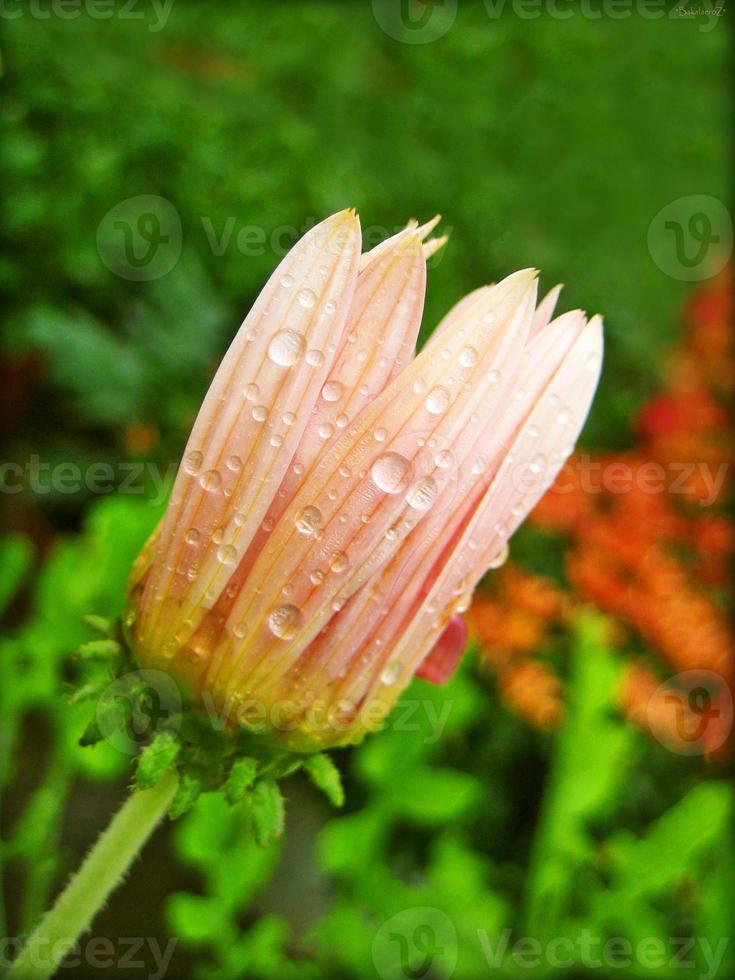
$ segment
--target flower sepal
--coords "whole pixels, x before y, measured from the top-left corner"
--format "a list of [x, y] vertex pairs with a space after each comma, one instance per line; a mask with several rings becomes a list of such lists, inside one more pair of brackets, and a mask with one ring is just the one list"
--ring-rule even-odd
[[179, 783], [168, 813], [174, 820], [192, 808], [202, 792], [221, 792], [230, 805], [244, 804], [255, 840], [264, 847], [284, 830], [285, 806], [279, 781], [303, 768], [314, 785], [336, 806], [341, 806], [345, 799], [339, 772], [333, 761], [323, 753], [302, 754], [267, 743], [259, 734], [240, 728], [216, 727], [202, 707], [181, 700], [179, 704], [161, 712], [161, 692], [154, 689], [148, 672], [140, 670], [131, 652], [123, 625], [118, 621], [106, 621], [98, 617], [85, 617], [85, 622], [99, 638], [80, 645], [72, 656], [83, 667], [69, 695], [69, 703], [96, 701], [96, 711], [79, 740], [82, 746], [94, 745], [104, 740], [114, 745], [128, 744], [131, 731], [142, 736], [135, 739], [133, 782], [137, 789], [152, 789], [167, 772], [176, 771]]

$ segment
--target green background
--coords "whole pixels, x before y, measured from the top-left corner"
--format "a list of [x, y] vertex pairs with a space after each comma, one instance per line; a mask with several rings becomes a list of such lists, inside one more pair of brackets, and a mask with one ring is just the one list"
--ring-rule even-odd
[[[279, 254], [244, 255], [235, 242], [240, 228], [301, 227], [345, 206], [357, 207], [365, 228], [391, 233], [408, 219], [442, 213], [450, 244], [432, 261], [423, 336], [462, 293], [526, 265], [540, 268], [543, 288], [566, 282], [560, 308], [579, 306], [606, 316], [607, 366], [584, 438], [594, 448], [626, 446], [633, 413], [659, 384], [664, 356], [679, 336], [682, 306], [692, 287], [661, 272], [647, 250], [648, 225], [662, 207], [687, 194], [727, 197], [730, 162], [727, 139], [729, 62], [726, 25], [701, 18], [583, 16], [491, 17], [488, 5], [462, 3], [447, 33], [429, 44], [403, 43], [380, 28], [370, 3], [258, 2], [213, 5], [176, 0], [164, 25], [145, 2], [110, 19], [19, 16], [3, 18], [3, 243], [0, 282], [7, 304], [2, 420], [12, 461], [152, 461], [164, 468], [177, 458], [212, 371]], [[395, 914], [410, 937], [425, 906], [444, 911], [457, 933], [457, 977], [487, 975], [480, 934], [548, 937], [659, 937], [669, 952], [662, 967], [611, 969], [615, 976], [677, 976], [670, 937], [692, 935], [715, 945], [732, 928], [731, 787], [696, 760], [675, 758], [615, 717], [612, 698], [622, 662], [594, 619], [581, 623], [568, 657], [569, 721], [558, 737], [540, 736], [507, 712], [471, 659], [448, 691], [420, 687], [421, 697], [453, 706], [442, 742], [390, 731], [337, 758], [347, 778], [348, 814], [334, 820], [306, 783], [292, 783], [284, 850], [260, 851], [248, 838], [241, 815], [206, 796], [172, 833], [165, 830], [99, 919], [94, 936], [179, 937], [172, 977], [405, 976], [382, 962], [380, 926]], [[7, 799], [3, 820], [8, 935], [27, 930], [125, 791], [125, 762], [105, 746], [81, 752], [75, 745], [89, 708], [68, 708], [61, 693], [68, 651], [86, 637], [78, 619], [85, 612], [117, 613], [129, 564], [157, 515], [150, 491], [137, 497], [43, 492], [3, 496], [3, 588], [12, 602], [3, 646], [2, 729]], [[118, 202], [142, 194], [160, 195], [176, 207], [184, 233], [181, 259], [171, 272], [151, 282], [133, 282], [111, 273], [96, 248], [99, 223]], [[147, 450], [133, 453], [126, 432], [134, 424], [156, 428]], [[214, 254], [206, 228], [220, 236], [230, 220], [235, 230], [223, 254]], [[564, 975], [563, 971], [506, 966], [507, 975]], [[566, 976], [608, 975], [577, 960]], [[86, 964], [75, 975], [116, 975]], [[436, 956], [433, 976], [447, 976], [447, 962]]]

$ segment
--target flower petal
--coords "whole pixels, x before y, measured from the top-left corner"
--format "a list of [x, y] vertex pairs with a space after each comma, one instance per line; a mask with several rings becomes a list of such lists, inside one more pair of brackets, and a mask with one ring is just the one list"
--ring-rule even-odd
[[217, 564], [228, 564], [242, 554], [264, 517], [310, 419], [310, 415], [340, 347], [356, 281], [360, 247], [359, 221], [353, 211], [343, 211], [327, 219], [304, 236], [279, 265], [247, 316], [217, 372], [194, 425], [161, 530], [159, 553], [143, 594], [141, 635], [152, 643], [153, 610], [162, 613], [158, 640], [174, 608], [178, 620], [196, 619], [217, 599], [222, 579], [216, 575]]
[[[419, 454], [433, 442], [432, 455], [455, 451], [460, 462], [475, 440], [486, 419], [498, 411], [518, 366], [533, 311], [536, 284], [533, 270], [507, 277], [448, 332], [445, 343], [423, 352], [372, 405], [368, 406], [331, 452], [324, 457], [275, 530], [252, 572], [253, 587], [243, 589], [227, 624], [230, 630], [247, 623], [241, 660], [234, 666], [231, 656], [224, 657], [229, 669], [220, 682], [234, 681], [233, 671], [249, 684], [261, 684], [266, 674], [272, 679], [298, 655], [340, 606], [390, 559], [450, 481], [452, 467], [442, 467], [431, 460], [426, 470]], [[321, 534], [315, 537], [299, 534], [299, 515], [308, 505], [319, 510]], [[278, 618], [285, 607], [297, 623], [285, 638]], [[287, 602], [278, 599], [278, 587], [287, 585]], [[269, 616], [276, 635], [265, 623]]]

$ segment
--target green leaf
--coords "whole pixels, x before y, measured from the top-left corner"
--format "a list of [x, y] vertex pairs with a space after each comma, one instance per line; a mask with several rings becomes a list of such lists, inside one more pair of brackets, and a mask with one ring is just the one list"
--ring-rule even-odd
[[9, 535], [0, 540], [0, 614], [2, 614], [17, 592], [30, 565], [32, 557], [32, 550], [28, 541], [23, 537], [16, 535]]
[[142, 789], [149, 788], [155, 785], [163, 774], [174, 762], [180, 750], [180, 744], [174, 734], [165, 730], [158, 733], [152, 742], [145, 747], [138, 760], [136, 779], [137, 786]]
[[344, 803], [345, 797], [339, 770], [331, 758], [326, 753], [309, 756], [303, 765], [315, 786], [323, 792], [334, 806], [341, 807]]
[[178, 786], [169, 810], [169, 816], [173, 821], [192, 808], [202, 791], [204, 783], [204, 775], [199, 772], [189, 770], [182, 773]]
[[120, 656], [122, 652], [121, 645], [114, 640], [108, 639], [100, 639], [87, 642], [80, 645], [74, 652], [74, 656], [80, 659], [96, 661], [108, 661]]
[[112, 634], [115, 624], [114, 620], [94, 614], [83, 615], [83, 621], [88, 628], [102, 637], [109, 638]]
[[285, 820], [285, 810], [283, 797], [278, 783], [273, 780], [260, 779], [256, 782], [251, 793], [251, 816], [254, 835], [257, 843], [262, 846], [266, 846], [273, 838], [280, 836], [283, 832]]
[[257, 773], [257, 761], [249, 757], [239, 757], [233, 763], [225, 785], [225, 796], [229, 803], [234, 804], [243, 799], [247, 791], [255, 781]]

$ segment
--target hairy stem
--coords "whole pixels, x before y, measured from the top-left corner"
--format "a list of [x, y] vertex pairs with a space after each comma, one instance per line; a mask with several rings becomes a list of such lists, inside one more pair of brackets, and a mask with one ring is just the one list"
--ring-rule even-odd
[[94, 916], [120, 881], [134, 859], [169, 807], [177, 785], [177, 776], [169, 770], [152, 789], [134, 791], [99, 838], [52, 908], [41, 921], [10, 968], [7, 976], [13, 980], [45, 980], [53, 974], [66, 954], [91, 923]]

